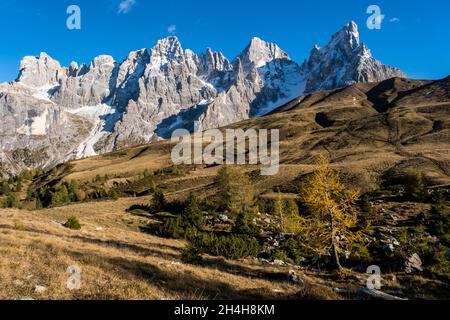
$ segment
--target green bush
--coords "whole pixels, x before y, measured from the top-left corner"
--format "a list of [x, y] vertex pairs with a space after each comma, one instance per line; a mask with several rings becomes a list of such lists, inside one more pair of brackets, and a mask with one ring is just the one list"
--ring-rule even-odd
[[289, 259], [287, 255], [284, 251], [278, 250], [277, 250], [272, 254], [271, 259], [272, 261], [279, 260], [285, 262], [289, 262]]
[[181, 259], [183, 263], [197, 265], [201, 264], [203, 260], [201, 254], [201, 250], [190, 244], [186, 248], [182, 250]]
[[372, 261], [372, 257], [368, 248], [364, 243], [359, 242], [355, 242], [348, 246], [348, 248], [347, 248], [351, 254], [351, 258], [352, 260], [356, 260], [359, 262], [368, 263]]
[[204, 219], [203, 214], [198, 201], [194, 195], [190, 195], [188, 199], [186, 200], [182, 216], [183, 223], [183, 227], [186, 229], [190, 227], [194, 227], [200, 230], [204, 227]]
[[440, 237], [448, 242], [450, 235], [450, 210], [447, 206], [443, 205], [436, 205], [432, 207], [431, 213], [429, 217], [426, 222], [426, 226], [427, 226], [430, 233], [436, 236]]
[[20, 209], [21, 207], [20, 199], [16, 193], [10, 193], [10, 194], [3, 198], [0, 198], [0, 207], [5, 208], [15, 208]]
[[150, 210], [154, 213], [165, 211], [167, 204], [167, 202], [164, 193], [160, 190], [156, 190], [153, 197], [152, 201], [150, 205]]
[[284, 250], [286, 251], [287, 257], [291, 259], [294, 263], [298, 265], [306, 258], [311, 258], [315, 256], [315, 252], [306, 246], [304, 241], [300, 239], [299, 239], [292, 238], [288, 239], [284, 245]]
[[176, 216], [178, 217], [173, 217], [166, 219], [159, 229], [159, 235], [163, 237], [177, 239], [183, 239], [185, 235], [185, 230], [183, 227], [183, 220], [181, 216]]
[[422, 201], [426, 199], [427, 196], [426, 191], [426, 187], [427, 185], [422, 173], [417, 171], [410, 171], [406, 173], [403, 179], [403, 182], [405, 189], [406, 196], [411, 199]]
[[253, 257], [259, 254], [261, 247], [255, 237], [233, 235], [229, 236], [217, 236], [211, 233], [201, 233], [191, 240], [191, 244], [196, 248], [202, 252], [214, 256], [221, 256], [230, 259], [240, 259], [249, 257]]
[[250, 215], [246, 213], [239, 213], [235, 221], [234, 225], [232, 229], [232, 233], [235, 234], [242, 235], [257, 236], [261, 233], [260, 232], [257, 226], [251, 221], [250, 220]]
[[70, 216], [67, 221], [63, 226], [69, 229], [74, 230], [79, 230], [81, 229], [81, 225], [77, 217], [75, 216]]

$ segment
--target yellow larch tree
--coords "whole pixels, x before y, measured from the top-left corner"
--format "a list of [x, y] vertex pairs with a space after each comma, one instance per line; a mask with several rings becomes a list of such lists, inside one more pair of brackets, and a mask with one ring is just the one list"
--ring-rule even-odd
[[328, 160], [325, 156], [320, 155], [316, 164], [315, 170], [309, 179], [300, 187], [300, 197], [302, 201], [308, 209], [310, 215], [302, 225], [302, 232], [306, 234], [311, 241], [313, 249], [320, 254], [330, 254], [336, 267], [340, 269], [342, 268], [339, 257], [345, 245], [355, 242], [359, 236], [358, 233], [351, 231], [357, 224], [357, 215], [353, 208], [360, 195], [359, 191], [349, 191], [341, 181], [340, 174], [332, 169]]

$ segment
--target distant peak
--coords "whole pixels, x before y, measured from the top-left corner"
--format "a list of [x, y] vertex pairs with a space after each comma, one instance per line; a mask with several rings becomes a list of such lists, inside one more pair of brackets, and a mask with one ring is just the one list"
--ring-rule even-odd
[[116, 63], [115, 59], [112, 56], [108, 55], [100, 55], [96, 57], [95, 57], [93, 61], [91, 63], [90, 69], [97, 68], [103, 66], [110, 65], [114, 66]]
[[351, 21], [343, 28], [349, 30], [351, 32], [358, 33], [358, 26], [355, 21]]
[[267, 42], [258, 37], [253, 37], [251, 40], [249, 45], [256, 45], [262, 43], [267, 43]]
[[167, 59], [171, 59], [182, 56], [184, 52], [178, 37], [174, 36], [169, 36], [169, 37], [159, 40], [156, 45], [152, 50], [152, 56], [163, 56], [169, 58]]
[[249, 44], [239, 57], [242, 62], [244, 66], [251, 64], [258, 68], [263, 66], [269, 62], [278, 59], [289, 59], [289, 55], [277, 46], [276, 44], [265, 41], [258, 37], [253, 37]]
[[352, 49], [356, 48], [360, 46], [360, 37], [358, 28], [357, 24], [353, 21], [352, 21], [347, 24], [338, 32], [334, 35], [332, 39], [332, 43], [336, 45], [338, 44], [345, 45], [349, 45]]
[[159, 44], [180, 44], [180, 42], [177, 36], [170, 36], [159, 40], [158, 43]]

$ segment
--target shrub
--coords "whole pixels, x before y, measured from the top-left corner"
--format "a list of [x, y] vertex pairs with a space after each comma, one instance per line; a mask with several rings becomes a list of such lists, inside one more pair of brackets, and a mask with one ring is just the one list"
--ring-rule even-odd
[[60, 190], [53, 194], [51, 202], [51, 206], [54, 206], [63, 205], [71, 202], [69, 194], [67, 187], [64, 185], [63, 185]]
[[364, 243], [360, 242], [355, 242], [351, 244], [347, 248], [351, 254], [351, 258], [352, 260], [356, 260], [359, 262], [368, 263], [372, 261], [372, 257], [367, 246]]
[[259, 243], [254, 237], [233, 235], [231, 236], [217, 236], [214, 234], [203, 233], [198, 235], [193, 239], [191, 240], [191, 244], [196, 248], [204, 253], [214, 256], [221, 256], [230, 259], [240, 259], [258, 255], [261, 248]]
[[190, 195], [188, 199], [187, 199], [185, 203], [182, 217], [183, 221], [183, 226], [185, 229], [190, 227], [194, 227], [201, 230], [204, 226], [204, 218], [197, 199], [194, 195]]
[[118, 194], [117, 193], [114, 189], [110, 189], [110, 191], [108, 193], [108, 198], [110, 198], [112, 200], [118, 200], [119, 198]]
[[7, 181], [3, 181], [1, 184], [0, 189], [0, 195], [8, 195], [11, 191], [9, 184]]
[[196, 247], [190, 244], [186, 247], [186, 248], [182, 250], [181, 259], [183, 263], [196, 265], [201, 264], [202, 260], [201, 251]]
[[165, 211], [167, 204], [164, 194], [161, 190], [156, 190], [154, 194], [153, 199], [150, 206], [151, 211], [155, 213], [163, 211]]
[[403, 179], [406, 196], [411, 199], [423, 201], [426, 197], [426, 182], [424, 178], [422, 173], [417, 171], [408, 171]]
[[73, 216], [69, 217], [66, 223], [62, 225], [65, 227], [72, 230], [79, 230], [81, 229], [81, 225], [77, 217], [76, 216]]
[[20, 220], [16, 220], [14, 223], [14, 229], [16, 230], [20, 230], [20, 231], [25, 229], [25, 228], [23, 224]]
[[285, 249], [287, 255], [294, 263], [299, 265], [306, 258], [311, 258], [315, 256], [315, 252], [312, 249], [308, 248], [304, 241], [300, 239], [290, 238], [284, 245], [284, 251]]
[[233, 227], [232, 229], [232, 233], [235, 234], [244, 235], [257, 236], [261, 233], [260, 232], [257, 226], [250, 221], [250, 217], [249, 214], [245, 213], [239, 213], [237, 217]]
[[441, 238], [444, 241], [448, 243], [450, 242], [450, 209], [446, 205], [440, 204], [442, 205], [433, 205], [430, 215], [425, 223], [430, 233]]
[[1, 198], [0, 199], [0, 207], [3, 208], [16, 208], [20, 209], [21, 207], [20, 199], [16, 193], [11, 193], [5, 197]]
[[277, 250], [272, 254], [271, 259], [272, 261], [279, 260], [284, 262], [288, 262], [289, 259], [286, 253], [280, 250]]
[[163, 237], [171, 238], [176, 239], [183, 239], [185, 235], [185, 231], [182, 226], [182, 217], [180, 216], [176, 216], [178, 217], [173, 217], [166, 219], [164, 223], [160, 226], [159, 231], [159, 235]]

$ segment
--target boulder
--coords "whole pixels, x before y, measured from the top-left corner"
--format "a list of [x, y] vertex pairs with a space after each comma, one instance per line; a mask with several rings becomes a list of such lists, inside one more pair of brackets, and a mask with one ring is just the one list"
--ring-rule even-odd
[[304, 282], [301, 278], [294, 270], [290, 270], [288, 274], [288, 281], [292, 283], [299, 284], [304, 284]]
[[33, 289], [35, 293], [42, 294], [46, 292], [48, 290], [47, 287], [38, 285], [35, 285]]
[[386, 252], [384, 253], [390, 254], [394, 253], [395, 249], [393, 244], [386, 244], [383, 248], [383, 250]]
[[279, 259], [273, 261], [275, 262], [271, 263], [274, 265], [280, 266], [284, 266], [285, 264], [285, 262], [281, 260], [277, 260]]
[[423, 271], [421, 258], [420, 258], [418, 254], [412, 254], [405, 262], [405, 271], [408, 275], [417, 271], [421, 272]]

